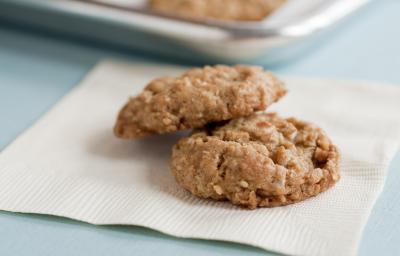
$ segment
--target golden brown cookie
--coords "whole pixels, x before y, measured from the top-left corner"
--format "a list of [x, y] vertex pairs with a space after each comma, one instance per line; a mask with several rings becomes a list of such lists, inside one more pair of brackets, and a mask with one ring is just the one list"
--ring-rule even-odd
[[179, 130], [201, 127], [210, 122], [221, 121], [248, 115], [265, 108], [283, 96], [286, 92], [282, 83], [272, 73], [264, 71], [261, 67], [237, 66], [233, 67], [219, 65], [211, 67], [194, 68], [177, 77], [165, 77], [151, 81], [139, 95], [130, 99], [120, 112], [114, 130], [117, 136], [123, 138], [135, 138], [148, 136], [154, 134], [160, 134], [172, 132]]
[[271, 207], [291, 204], [319, 194], [334, 185], [339, 179], [339, 151], [322, 130], [312, 124], [293, 118], [284, 119], [274, 114], [261, 113], [229, 121], [228, 123], [211, 126], [196, 131], [190, 136], [182, 139], [174, 146], [170, 166], [173, 174], [180, 185], [198, 197], [220, 200], [228, 200], [235, 204], [254, 209], [258, 207]]
[[287, 1], [285, 0], [150, 0], [150, 7], [155, 10], [186, 17], [209, 18], [225, 20], [258, 21], [263, 19]]

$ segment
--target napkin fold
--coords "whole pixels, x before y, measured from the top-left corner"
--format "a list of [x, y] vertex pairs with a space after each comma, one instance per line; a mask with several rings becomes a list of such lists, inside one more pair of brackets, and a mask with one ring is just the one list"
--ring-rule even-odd
[[323, 79], [285, 78], [290, 93], [270, 109], [277, 111], [283, 116], [295, 116], [315, 123], [324, 129], [341, 150], [341, 180], [336, 186], [314, 198], [296, 204], [283, 207], [259, 209], [252, 211], [233, 206], [226, 202], [217, 202], [196, 198], [178, 186], [167, 168], [172, 146], [185, 132], [132, 141], [121, 140], [114, 137], [112, 130], [118, 111], [130, 96], [138, 93], [149, 80], [159, 76], [178, 74], [183, 71], [177, 67], [125, 63], [108, 60], [97, 65], [84, 80], [41, 119], [0, 153], [0, 209], [8, 211], [47, 214], [67, 217], [95, 224], [117, 224], [138, 225], [158, 230], [174, 236], [229, 241], [243, 243], [282, 253], [296, 255], [354, 255], [363, 229], [375, 201], [383, 188], [388, 165], [396, 152], [400, 141], [400, 88], [359, 81], [342, 81]]

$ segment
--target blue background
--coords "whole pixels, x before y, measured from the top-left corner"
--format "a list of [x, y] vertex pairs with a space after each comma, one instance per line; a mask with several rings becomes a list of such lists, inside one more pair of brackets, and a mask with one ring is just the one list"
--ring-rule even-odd
[[[123, 58], [134, 61], [172, 62], [166, 58], [149, 57], [140, 52], [128, 51], [102, 44], [73, 39], [0, 21], [0, 149], [4, 148], [51, 107], [65, 94], [72, 89], [101, 58], [111, 57]], [[245, 253], [251, 255], [265, 255], [265, 251], [251, 247], [229, 243], [174, 238], [148, 229], [137, 227], [100, 227], [56, 217], [0, 212], [0, 255], [152, 255], [156, 254], [171, 255], [241, 255]], [[288, 63], [267, 67], [280, 75], [289, 75], [346, 78], [380, 81], [400, 84], [400, 0], [377, 0], [354, 15], [343, 24], [301, 57]], [[359, 255], [400, 255], [400, 196], [398, 184], [400, 184], [400, 154], [397, 155], [391, 166], [385, 189], [374, 208], [361, 242]]]

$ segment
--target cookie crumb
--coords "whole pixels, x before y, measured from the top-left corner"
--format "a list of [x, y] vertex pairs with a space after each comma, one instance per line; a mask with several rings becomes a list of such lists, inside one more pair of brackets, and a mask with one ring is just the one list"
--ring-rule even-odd
[[239, 185], [243, 188], [248, 188], [249, 185], [246, 181], [242, 180], [239, 182]]

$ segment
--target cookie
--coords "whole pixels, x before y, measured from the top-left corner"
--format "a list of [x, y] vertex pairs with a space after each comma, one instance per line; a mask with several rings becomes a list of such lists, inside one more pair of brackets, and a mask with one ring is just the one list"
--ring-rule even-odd
[[255, 21], [263, 19], [287, 1], [285, 0], [150, 0], [150, 7], [155, 10], [186, 17], [209, 18], [224, 20]]
[[120, 112], [114, 130], [116, 136], [123, 138], [135, 138], [144, 137], [154, 134], [160, 134], [173, 132], [179, 130], [201, 127], [210, 122], [221, 121], [248, 115], [265, 108], [283, 96], [286, 92], [282, 82], [277, 79], [272, 73], [265, 71], [260, 67], [238, 66], [233, 67], [221, 65], [207, 66], [203, 68], [194, 68], [177, 77], [165, 77], [151, 81], [139, 95], [130, 99]]
[[322, 130], [314, 125], [294, 118], [284, 119], [275, 114], [268, 114], [262, 113], [229, 121], [225, 124], [212, 125], [196, 131], [190, 136], [182, 139], [174, 146], [170, 165], [171, 170], [177, 181], [182, 187], [199, 197], [220, 200], [230, 200], [234, 205], [239, 205], [252, 209], [259, 207], [270, 207], [288, 205], [315, 196], [333, 186], [339, 179], [339, 153], [337, 148]]

